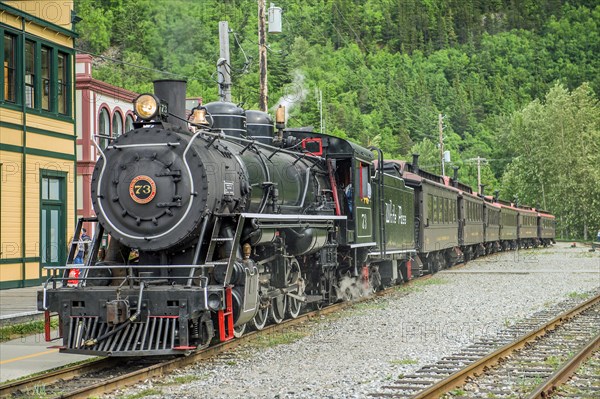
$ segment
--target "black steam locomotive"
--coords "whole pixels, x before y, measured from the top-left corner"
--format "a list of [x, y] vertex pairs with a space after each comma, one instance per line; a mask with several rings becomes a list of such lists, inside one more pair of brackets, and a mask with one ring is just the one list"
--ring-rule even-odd
[[[283, 115], [279, 110], [275, 126], [267, 113], [244, 110], [233, 104], [220, 102], [199, 106], [187, 117], [185, 109], [185, 81], [156, 81], [154, 94], [143, 94], [133, 103], [138, 119], [132, 130], [113, 140], [106, 148], [97, 147], [101, 157], [94, 169], [91, 192], [97, 221], [90, 255], [83, 266], [71, 265], [78, 245], [74, 240], [66, 267], [55, 268], [38, 298], [39, 309], [59, 313], [63, 340], [62, 352], [117, 356], [173, 355], [205, 346], [214, 340], [226, 341], [242, 334], [248, 326], [260, 330], [268, 323], [297, 317], [303, 306], [323, 306], [434, 271], [468, 258], [518, 245], [535, 245], [553, 238], [553, 224], [544, 222], [552, 231], [542, 242], [541, 231], [531, 241], [511, 236], [507, 247], [492, 225], [484, 223], [484, 206], [499, 212], [503, 209], [520, 214], [517, 208], [471, 192], [456, 182], [420, 171], [415, 163], [384, 162], [381, 150], [364, 148], [346, 140], [303, 129], [285, 129]], [[469, 203], [468, 216], [481, 230], [481, 237], [461, 236], [467, 225], [464, 204]], [[98, 257], [101, 240], [107, 233], [111, 238], [103, 260]], [[529, 210], [538, 221], [553, 218], [548, 214]], [[78, 238], [82, 225], [96, 220], [81, 219], [74, 234]], [[481, 204], [481, 223], [475, 220]], [[492, 241], [485, 241], [485, 227]]]

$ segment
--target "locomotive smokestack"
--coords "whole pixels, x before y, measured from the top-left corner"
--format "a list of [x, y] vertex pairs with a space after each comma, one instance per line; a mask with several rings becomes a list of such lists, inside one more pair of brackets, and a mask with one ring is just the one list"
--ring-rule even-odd
[[418, 161], [419, 155], [418, 153], [414, 153], [412, 154], [413, 158], [412, 165], [413, 173], [418, 174], [419, 170]]
[[187, 82], [184, 80], [154, 80], [154, 94], [162, 101], [167, 102], [168, 106], [169, 115], [167, 118], [167, 122], [181, 127], [187, 129], [185, 110], [185, 103]]
[[494, 193], [494, 202], [498, 202], [499, 194], [499, 190], [495, 190]]
[[480, 196], [483, 197], [486, 195], [484, 193], [485, 189], [485, 184], [481, 184], [480, 187]]
[[453, 166], [453, 173], [452, 184], [455, 189], [458, 185], [458, 171], [460, 167], [458, 166]]

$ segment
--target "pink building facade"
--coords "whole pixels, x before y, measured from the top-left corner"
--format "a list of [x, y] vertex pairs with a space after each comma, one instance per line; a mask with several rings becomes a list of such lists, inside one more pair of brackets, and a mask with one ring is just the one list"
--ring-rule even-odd
[[[98, 152], [94, 142], [98, 144], [103, 148], [108, 142], [107, 137], [116, 138], [124, 132], [132, 129], [134, 118], [132, 102], [138, 94], [106, 83], [93, 78], [92, 73], [92, 65], [93, 57], [86, 54], [77, 54], [76, 59], [76, 98], [77, 160], [77, 217], [91, 217], [95, 216], [92, 205], [90, 188], [91, 178], [94, 166], [98, 158]], [[88, 234], [92, 233], [91, 226], [88, 226]]]

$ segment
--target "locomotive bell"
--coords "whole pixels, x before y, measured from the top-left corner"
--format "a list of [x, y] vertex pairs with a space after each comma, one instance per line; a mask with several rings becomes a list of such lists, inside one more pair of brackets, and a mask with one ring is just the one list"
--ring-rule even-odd
[[199, 109], [194, 109], [192, 118], [191, 123], [198, 125], [208, 126], [210, 124], [209, 123], [206, 118], [206, 110], [205, 108], [201, 108]]

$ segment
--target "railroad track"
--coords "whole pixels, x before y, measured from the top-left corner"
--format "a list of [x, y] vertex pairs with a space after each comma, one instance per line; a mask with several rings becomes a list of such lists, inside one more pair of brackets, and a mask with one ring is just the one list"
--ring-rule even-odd
[[[484, 398], [544, 398], [569, 376], [585, 358], [589, 356], [599, 344], [600, 324], [600, 294], [587, 301], [566, 311], [555, 317], [551, 317], [552, 311], [540, 312], [533, 317], [502, 332], [492, 339], [484, 339], [469, 346], [456, 355], [446, 357], [434, 365], [424, 367], [411, 375], [406, 375], [392, 384], [383, 387], [383, 392], [372, 393], [371, 397], [416, 398], [451, 398], [455, 397]], [[566, 301], [561, 307], [572, 306], [572, 301]]]
[[[564, 382], [559, 386], [547, 386], [546, 393], [548, 389], [552, 390], [551, 394], [561, 398], [587, 398], [591, 399], [600, 397], [600, 348], [598, 348], [598, 342], [596, 339], [596, 350], [591, 355], [590, 359], [582, 363], [578, 369], [574, 363], [565, 368], [565, 373], [560, 373], [561, 379], [556, 381], [557, 383]], [[572, 374], [570, 377], [566, 376], [570, 373]]]
[[260, 331], [253, 331], [245, 334], [239, 338], [212, 346], [192, 353], [188, 356], [157, 360], [152, 361], [146, 358], [123, 359], [115, 358], [102, 358], [89, 362], [59, 369], [0, 385], [0, 398], [24, 398], [34, 396], [42, 396], [47, 399], [54, 398], [84, 398], [105, 394], [124, 387], [133, 385], [149, 378], [158, 377], [164, 374], [213, 357], [231, 350], [263, 335], [280, 332], [305, 322], [310, 319], [319, 317], [339, 311], [356, 303], [376, 297], [384, 296], [396, 291], [398, 287], [409, 286], [412, 282], [430, 278], [432, 275], [425, 275], [406, 284], [392, 287], [365, 298], [348, 302], [342, 302], [320, 309], [301, 314], [298, 318], [286, 320], [280, 324], [269, 325]]

